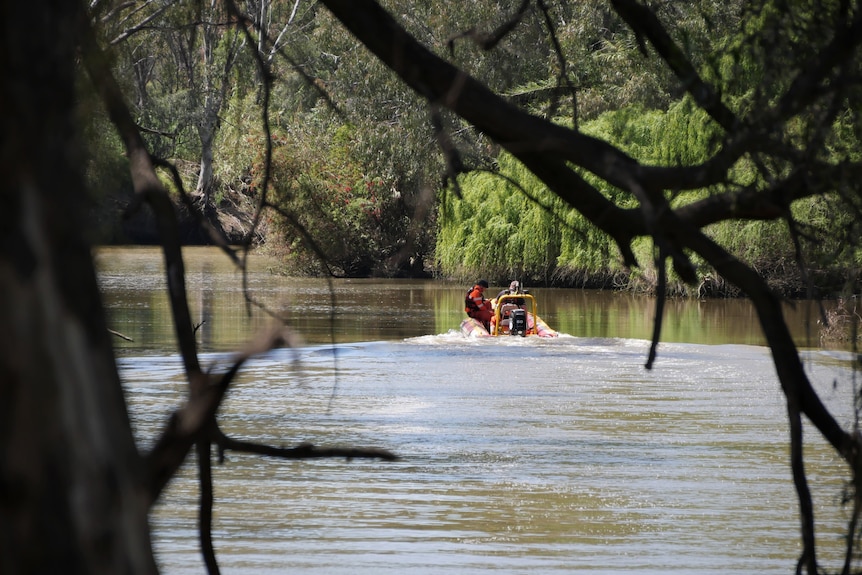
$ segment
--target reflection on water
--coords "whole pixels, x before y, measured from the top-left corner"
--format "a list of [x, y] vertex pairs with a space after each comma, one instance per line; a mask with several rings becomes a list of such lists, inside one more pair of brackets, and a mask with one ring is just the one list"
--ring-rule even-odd
[[[223, 430], [239, 438], [286, 446], [304, 442], [385, 447], [403, 457], [395, 463], [337, 460], [290, 462], [233, 454], [215, 470], [215, 546], [224, 573], [392, 574], [567, 573], [788, 573], [794, 570], [799, 551], [798, 517], [787, 457], [787, 428], [784, 404], [767, 351], [722, 323], [742, 323], [740, 311], [716, 313], [712, 305], [670, 308], [668, 333], [691, 334], [699, 323], [710, 332], [693, 337], [694, 343], [663, 343], [655, 370], [643, 370], [652, 310], [629, 297], [598, 293], [596, 299], [563, 290], [537, 290], [542, 315], [567, 335], [554, 340], [511, 338], [468, 341], [453, 331], [460, 319], [461, 288], [424, 282], [337, 282], [336, 346], [325, 343], [330, 334], [326, 285], [267, 276], [265, 266], [252, 279], [269, 303], [309, 310], [295, 320], [309, 329], [307, 348], [275, 350], [250, 362], [219, 413]], [[120, 364], [139, 444], [149, 446], [169, 411], [185, 398], [181, 365], [171, 350], [158, 313], [142, 313], [163, 303], [144, 280], [149, 264], [144, 253], [127, 271], [103, 271], [103, 288], [119, 330], [143, 337], [121, 348]], [[153, 512], [154, 543], [164, 574], [203, 573], [196, 538], [194, 465], [187, 465]], [[245, 306], [230, 271], [203, 271], [191, 266], [190, 294], [195, 302], [208, 284], [212, 293], [193, 313], [210, 313], [213, 330], [202, 343], [205, 366], [227, 365], [230, 346], [264, 323], [228, 308]], [[816, 504], [822, 561], [834, 572], [840, 563], [844, 514], [840, 506], [842, 465], [809, 427], [806, 454]], [[849, 423], [853, 395], [848, 364], [839, 355], [810, 350], [804, 359], [826, 402]], [[706, 337], [719, 337], [718, 344], [702, 345]], [[606, 336], [625, 327], [625, 336]], [[405, 312], [411, 321], [396, 321]]]
[[[262, 257], [250, 258], [249, 273], [243, 278], [225, 256], [212, 248], [186, 248], [187, 291], [194, 323], [201, 323], [198, 335], [201, 351], [228, 351], [236, 349], [273, 320], [247, 301], [243, 291], [243, 280], [253, 300], [279, 313], [309, 343], [395, 340], [456, 330], [464, 316], [463, 301], [467, 287], [433, 280], [326, 280], [284, 277], [270, 273], [275, 263]], [[112, 328], [134, 339], [133, 343], [116, 340], [119, 353], [159, 352], [176, 349], [160, 254], [152, 248], [104, 248], [97, 252], [103, 296]], [[579, 337], [650, 339], [655, 311], [653, 297], [607, 291], [535, 288], [530, 291], [538, 297], [539, 315], [560, 332]], [[751, 305], [745, 300], [696, 300], [679, 299], [667, 301], [661, 341], [711, 344], [734, 343], [761, 345], [765, 343]], [[800, 347], [818, 347], [818, 334], [813, 327], [819, 314], [814, 302], [798, 302], [785, 308], [790, 328]]]

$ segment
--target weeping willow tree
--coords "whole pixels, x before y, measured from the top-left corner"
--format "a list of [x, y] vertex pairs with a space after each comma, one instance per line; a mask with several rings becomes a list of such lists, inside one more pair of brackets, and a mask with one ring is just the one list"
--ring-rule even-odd
[[504, 153], [498, 159], [498, 171], [476, 171], [462, 177], [460, 183], [461, 195], [459, 199], [443, 197], [441, 201], [436, 251], [437, 265], [444, 273], [464, 279], [470, 277], [487, 276], [500, 283], [507, 283], [507, 279], [518, 278], [524, 280], [541, 279], [555, 269], [563, 234], [560, 228], [557, 213], [563, 209], [563, 203], [510, 155]]
[[[631, 274], [621, 262], [619, 252], [610, 238], [565, 202], [510, 153], [501, 151], [492, 170], [473, 171], [460, 177], [457, 198], [452, 188], [445, 190], [441, 200], [436, 250], [438, 267], [441, 274], [463, 280], [483, 275], [504, 283], [507, 278], [516, 277], [544, 283], [560, 283], [594, 287], [607, 286]], [[704, 155], [706, 149], [702, 142], [681, 141], [674, 132], [674, 121], [689, 116], [645, 109], [638, 104], [617, 111], [607, 112], [582, 126], [584, 133], [604, 138], [637, 157], [648, 156], [651, 160], [662, 163], [672, 163], [699, 148]], [[635, 206], [620, 190], [603, 182], [586, 172], [582, 172], [583, 177], [621, 204]], [[692, 129], [697, 139], [702, 133]], [[649, 248], [643, 242], [639, 250]]]
[[[632, 250], [647, 264], [641, 269], [626, 269], [612, 240], [575, 211], [506, 151], [500, 153], [494, 170], [468, 173], [459, 178], [460, 197], [442, 198], [437, 243], [437, 264], [442, 274], [464, 280], [485, 275], [504, 282], [507, 277], [521, 277], [540, 282], [593, 287], [609, 286], [654, 291], [657, 274], [649, 256], [650, 242], [636, 241]], [[663, 110], [645, 109], [640, 103], [604, 113], [582, 125], [582, 132], [609, 142], [642, 161], [668, 167], [706, 162], [720, 135], [715, 122], [687, 96]], [[796, 247], [784, 224], [770, 220], [721, 221], [709, 226], [708, 235], [726, 247], [730, 253], [760, 270], [773, 287], [790, 296], [809, 295], [805, 281], [794, 264]], [[846, 240], [831, 250], [829, 241], [811, 242], [809, 256], [813, 265], [809, 281], [824, 293], [833, 293], [843, 285], [842, 271], [855, 266], [857, 253]], [[852, 217], [833, 193], [793, 204], [794, 220], [812, 230], [849, 229]], [[693, 258], [699, 281], [692, 287], [678, 281], [672, 282], [674, 292], [700, 296], [706, 292], [739, 294], [732, 286], [719, 285], [710, 265], [701, 258]], [[588, 172], [581, 171], [583, 178], [620, 206], [635, 207], [637, 203], [625, 192]], [[724, 183], [708, 189], [683, 190], [670, 196], [670, 205], [683, 205], [729, 190]], [[758, 177], [752, 161], [740, 161], [732, 170], [732, 179], [737, 184], [755, 185]]]

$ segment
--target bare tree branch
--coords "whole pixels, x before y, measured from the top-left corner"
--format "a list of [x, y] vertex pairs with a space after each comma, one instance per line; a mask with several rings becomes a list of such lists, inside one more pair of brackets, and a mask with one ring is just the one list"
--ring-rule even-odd
[[539, 8], [544, 18], [546, 27], [548, 31], [560, 71], [557, 76], [557, 90], [552, 93], [556, 96], [552, 101], [546, 114], [549, 118], [553, 118], [558, 104], [556, 94], [561, 93], [561, 89], [565, 83], [566, 88], [565, 93], [571, 97], [572, 101], [572, 125], [573, 129], [577, 130], [579, 125], [577, 90], [569, 77], [567, 62], [561, 45], [557, 37], [556, 31], [547, 6], [543, 0], [537, 0]]
[[108, 332], [115, 336], [120, 338], [126, 341], [134, 341], [133, 339], [117, 331], [108, 328]]
[[513, 31], [520, 22], [529, 7], [531, 0], [522, 0], [520, 5], [514, 15], [503, 22], [497, 29], [490, 33], [478, 32], [474, 27], [449, 39], [445, 42], [451, 54], [454, 50], [455, 41], [461, 38], [470, 38], [479, 46], [484, 50], [490, 50], [497, 46], [509, 33]]
[[170, 302], [174, 316], [174, 322], [181, 353], [187, 375], [194, 381], [200, 373], [195, 340], [193, 333], [191, 317], [185, 295], [184, 269], [176, 214], [167, 191], [156, 175], [151, 157], [124, 100], [123, 95], [96, 40], [92, 27], [83, 17], [79, 25], [85, 66], [92, 81], [98, 90], [110, 117], [117, 129], [128, 153], [133, 186], [139, 202], [147, 202], [156, 215], [162, 239]]
[[[166, 2], [133, 26], [125, 29], [108, 43], [113, 46], [126, 40], [138, 32], [147, 28], [151, 22], [159, 17], [170, 8], [175, 2]], [[124, 18], [124, 22], [133, 15], [156, 3], [152, 1], [148, 1], [139, 6]], [[109, 14], [102, 18], [103, 22], [115, 17], [115, 13], [120, 7], [124, 8], [134, 4], [130, 2], [123, 4]]]
[[154, 501], [184, 460], [186, 455], [193, 445], [206, 435], [210, 426], [214, 424], [214, 417], [230, 385], [244, 363], [251, 357], [292, 342], [292, 335], [287, 331], [278, 327], [269, 332], [263, 332], [242, 351], [234, 357], [228, 370], [222, 374], [199, 374], [196, 380], [190, 381], [190, 396], [186, 403], [171, 415], [167, 425], [146, 457], [150, 477], [151, 495]]
[[198, 466], [200, 490], [199, 497], [198, 524], [199, 538], [205, 566], [209, 575], [218, 575], [220, 572], [213, 544], [212, 529], [212, 523], [214, 500], [212, 477], [211, 444], [207, 436], [196, 441], [196, 449]]
[[329, 458], [364, 459], [381, 459], [387, 461], [395, 461], [400, 458], [391, 451], [384, 449], [369, 447], [319, 447], [309, 443], [304, 443], [292, 448], [278, 447], [230, 438], [219, 431], [215, 441], [220, 453], [220, 459], [224, 458], [224, 452], [229, 450], [244, 453], [249, 453], [290, 460]]

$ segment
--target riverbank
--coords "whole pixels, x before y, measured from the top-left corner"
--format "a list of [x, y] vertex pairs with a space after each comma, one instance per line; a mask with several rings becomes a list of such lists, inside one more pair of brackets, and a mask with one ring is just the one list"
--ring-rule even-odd
[[[263, 245], [267, 239], [266, 221], [259, 223], [257, 227], [253, 226], [256, 203], [253, 197], [225, 187], [215, 197], [214, 202], [201, 209], [203, 203], [201, 195], [189, 194], [195, 210], [191, 210], [176, 194], [172, 198], [177, 214], [181, 240], [184, 245], [211, 245], [215, 242], [200, 224], [202, 217], [214, 233], [221, 235], [229, 245], [241, 245], [249, 241], [254, 245]], [[115, 192], [107, 195], [89, 211], [89, 226], [92, 242], [99, 245], [157, 245], [160, 241], [157, 222], [150, 209], [142, 206], [135, 210], [134, 194], [130, 186], [118, 186]]]
[[[287, 250], [281, 239], [271, 232], [266, 218], [253, 225], [258, 198], [227, 186], [221, 187], [201, 217], [202, 197], [192, 195], [191, 200], [197, 211], [192, 211], [175, 195], [174, 202], [178, 212], [181, 240], [186, 245], [212, 245], [213, 238], [205, 232], [199, 221], [202, 216], [210, 228], [230, 245], [241, 245], [249, 242], [261, 251], [277, 257]], [[157, 223], [149, 209], [141, 209], [129, 214], [133, 196], [131, 189], [120, 186], [121, 190], [100, 202], [91, 212], [92, 242], [101, 245], [154, 245], [159, 243]], [[773, 262], [767, 261], [758, 262], [757, 269], [775, 292], [788, 299], [838, 299], [848, 285], [857, 286], [859, 282], [850, 270], [809, 270], [805, 276], [795, 262], [782, 259]], [[612, 290], [651, 295], [656, 294], [657, 276], [652, 265], [633, 270], [611, 269], [589, 272], [573, 269], [550, 270], [542, 277], [526, 277], [518, 278], [536, 287]], [[688, 285], [674, 279], [672, 273], [667, 285], [670, 297], [693, 298], [734, 298], [742, 296], [738, 289], [716, 274], [701, 275], [698, 285]], [[397, 277], [417, 279], [434, 278], [463, 282], [475, 281], [473, 277], [444, 277], [435, 267], [430, 257], [419, 265], [400, 271]], [[489, 281], [503, 285], [511, 281], [511, 277], [487, 277]], [[285, 268], [278, 271], [286, 275], [309, 275]]]

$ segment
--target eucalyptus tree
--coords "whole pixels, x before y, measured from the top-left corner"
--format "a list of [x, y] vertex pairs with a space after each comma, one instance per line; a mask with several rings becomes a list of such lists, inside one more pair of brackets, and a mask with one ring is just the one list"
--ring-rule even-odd
[[210, 206], [210, 197], [213, 187], [213, 149], [220, 113], [230, 86], [230, 76], [242, 47], [242, 37], [232, 26], [228, 26], [228, 15], [220, 3], [209, 3], [202, 2], [197, 4], [199, 11], [198, 17], [200, 22], [199, 39], [200, 45], [196, 46], [196, 33], [187, 38], [190, 53], [196, 48], [200, 55], [196, 62], [197, 66], [189, 65], [187, 69], [188, 85], [192, 88], [191, 93], [195, 95], [195, 107], [198, 114], [197, 127], [201, 148], [201, 157], [196, 188], [196, 192], [202, 195], [204, 206]]
[[252, 0], [239, 4], [216, 2], [188, 2], [183, 0], [116, 2], [95, 0], [90, 7], [90, 15], [99, 26], [105, 42], [121, 55], [116, 64], [118, 78], [130, 88], [136, 119], [144, 130], [155, 154], [187, 161], [192, 154], [197, 154], [196, 190], [204, 207], [213, 207], [212, 195], [217, 185], [216, 154], [217, 137], [228, 100], [240, 91], [252, 91], [261, 81], [239, 80], [255, 73], [254, 58], [260, 57], [270, 64], [289, 38], [301, 2], [294, 2], [289, 10], [269, 0]]

